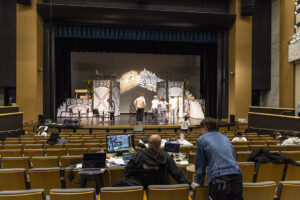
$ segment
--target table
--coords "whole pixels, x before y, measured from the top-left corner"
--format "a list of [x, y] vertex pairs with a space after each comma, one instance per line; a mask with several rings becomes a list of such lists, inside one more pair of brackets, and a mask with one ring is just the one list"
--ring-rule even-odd
[[[177, 140], [178, 141], [172, 141], [175, 143], [179, 143], [180, 145], [180, 147], [193, 147], [193, 144], [186, 140], [181, 141]], [[161, 147], [163, 148], [165, 144], [167, 141], [168, 140], [162, 139], [161, 142]], [[148, 148], [148, 143], [145, 144], [142, 140], [139, 140], [139, 143], [143, 144]]]

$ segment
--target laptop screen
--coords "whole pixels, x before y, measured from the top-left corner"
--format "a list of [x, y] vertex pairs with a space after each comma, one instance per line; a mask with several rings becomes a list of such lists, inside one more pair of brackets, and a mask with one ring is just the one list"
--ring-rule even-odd
[[170, 142], [166, 142], [164, 147], [164, 151], [174, 153], [179, 153], [179, 150], [180, 144]]
[[129, 151], [130, 145], [131, 144], [130, 137], [127, 135], [108, 135], [106, 139], [107, 147], [107, 153], [111, 153], [122, 152]]
[[83, 163], [82, 168], [105, 168], [106, 158], [106, 153], [102, 152], [98, 153], [85, 153], [83, 157]]

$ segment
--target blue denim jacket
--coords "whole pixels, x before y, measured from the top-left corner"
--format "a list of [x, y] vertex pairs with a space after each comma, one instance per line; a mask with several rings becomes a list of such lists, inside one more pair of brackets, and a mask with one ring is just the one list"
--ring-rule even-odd
[[207, 132], [207, 133], [199, 137], [197, 143], [197, 148], [195, 166], [196, 177], [195, 178], [195, 182], [201, 185], [203, 185], [207, 167], [207, 182], [210, 183], [214, 178], [225, 175], [236, 174], [240, 174], [241, 172], [238, 165], [236, 160], [236, 156], [234, 150], [230, 141], [227, 137], [220, 133], [216, 132]]

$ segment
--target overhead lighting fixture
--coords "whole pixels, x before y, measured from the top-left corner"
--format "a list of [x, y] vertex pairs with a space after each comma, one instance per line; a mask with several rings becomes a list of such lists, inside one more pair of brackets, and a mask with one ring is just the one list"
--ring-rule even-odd
[[296, 0], [295, 3], [296, 6], [300, 4], [300, 0]]
[[294, 28], [295, 27], [296, 30], [299, 26], [300, 28], [300, 21], [296, 24], [295, 24]]
[[299, 7], [296, 11], [295, 9], [295, 14], [296, 16], [299, 12], [300, 14], [300, 9]]

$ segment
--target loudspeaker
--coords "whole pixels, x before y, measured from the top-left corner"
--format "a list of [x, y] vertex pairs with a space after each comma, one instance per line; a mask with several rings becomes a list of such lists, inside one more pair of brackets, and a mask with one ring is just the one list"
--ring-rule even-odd
[[235, 115], [230, 115], [230, 123], [235, 123]]
[[31, 0], [16, 0], [16, 3], [30, 6], [31, 4]]
[[241, 15], [244, 16], [252, 16], [254, 12], [255, 8], [255, 0], [241, 0]]
[[40, 124], [44, 124], [45, 122], [45, 115], [41, 114], [39, 115], [38, 116], [38, 123]]

